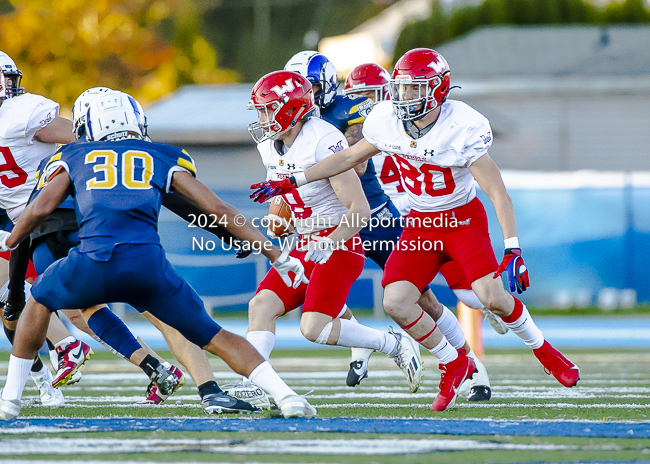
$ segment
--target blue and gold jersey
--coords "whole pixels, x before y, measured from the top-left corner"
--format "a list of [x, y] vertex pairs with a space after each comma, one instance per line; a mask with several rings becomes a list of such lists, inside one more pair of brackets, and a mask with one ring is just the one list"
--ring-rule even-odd
[[[338, 128], [341, 132], [345, 132], [348, 127], [357, 124], [362, 124], [367, 116], [373, 108], [373, 101], [366, 97], [357, 97], [341, 95], [337, 95], [329, 106], [321, 111], [321, 118]], [[366, 171], [360, 178], [364, 192], [366, 196], [372, 211], [376, 210], [390, 201], [388, 196], [383, 190], [377, 179], [374, 165], [371, 158], [368, 162]]]
[[62, 168], [67, 171], [72, 181], [74, 202], [79, 225], [80, 252], [89, 254], [92, 259], [109, 260], [115, 245], [126, 243], [160, 243], [157, 228], [158, 217], [164, 194], [170, 191], [173, 173], [182, 170], [197, 176], [194, 162], [187, 152], [177, 147], [140, 140], [122, 140], [124, 141], [75, 143], [64, 146], [49, 160], [43, 182], [46, 182]]

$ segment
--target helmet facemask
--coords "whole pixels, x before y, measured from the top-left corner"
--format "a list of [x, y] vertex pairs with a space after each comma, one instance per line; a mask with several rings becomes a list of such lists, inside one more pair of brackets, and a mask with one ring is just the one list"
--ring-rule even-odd
[[[281, 126], [276, 120], [276, 116], [283, 105], [278, 101], [274, 101], [266, 105], [256, 105], [250, 102], [246, 108], [250, 110], [255, 109], [258, 113], [258, 121], [252, 123], [247, 126], [249, 132], [256, 143], [260, 143], [270, 139], [271, 140], [277, 140], [280, 136], [283, 133], [291, 127], [284, 130], [283, 131]], [[265, 122], [260, 122], [262, 112], [266, 117]]]
[[439, 105], [434, 95], [437, 89], [442, 83], [442, 79], [439, 75], [429, 79], [413, 79], [409, 76], [397, 76], [397, 78], [391, 80], [389, 84], [389, 90], [395, 113], [399, 119], [407, 121], [413, 121], [421, 119], [430, 112], [436, 109]]
[[[22, 79], [22, 73], [15, 69], [12, 73], [0, 71], [0, 98], [12, 98], [24, 94], [24, 88], [20, 86]], [[8, 85], [7, 79], [11, 79], [11, 85]]]

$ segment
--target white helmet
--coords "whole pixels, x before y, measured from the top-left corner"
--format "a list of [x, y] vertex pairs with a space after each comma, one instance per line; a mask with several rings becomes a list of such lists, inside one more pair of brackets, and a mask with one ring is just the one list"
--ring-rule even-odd
[[318, 52], [314, 51], [304, 51], [296, 54], [286, 64], [284, 70], [295, 72], [303, 76], [314, 85], [320, 85], [321, 89], [314, 94], [314, 100], [317, 106], [322, 109], [327, 108], [332, 102], [336, 96], [338, 83], [337, 76], [337, 72], [334, 66], [325, 56]]
[[112, 89], [105, 87], [94, 87], [83, 92], [76, 100], [72, 108], [73, 132], [76, 138], [78, 139], [85, 135], [86, 126], [85, 125], [86, 115], [91, 102], [97, 97], [113, 91]]
[[[22, 78], [22, 73], [17, 67], [14, 61], [4, 52], [0, 51], [0, 98], [11, 98], [20, 95], [24, 93], [24, 88], [20, 87], [20, 85]], [[10, 77], [12, 82], [11, 86], [7, 87], [6, 77]]]
[[90, 103], [85, 122], [87, 139], [93, 141], [112, 141], [132, 138], [141, 139], [146, 138], [146, 120], [141, 106], [133, 97], [123, 92], [113, 90], [93, 99]]

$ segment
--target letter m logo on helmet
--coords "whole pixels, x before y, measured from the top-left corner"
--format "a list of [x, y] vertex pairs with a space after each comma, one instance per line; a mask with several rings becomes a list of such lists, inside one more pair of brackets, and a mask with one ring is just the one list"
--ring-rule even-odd
[[281, 85], [277, 85], [269, 89], [271, 91], [275, 93], [279, 96], [283, 96], [288, 93], [296, 89], [293, 79], [290, 78], [285, 81], [285, 85], [279, 86]]

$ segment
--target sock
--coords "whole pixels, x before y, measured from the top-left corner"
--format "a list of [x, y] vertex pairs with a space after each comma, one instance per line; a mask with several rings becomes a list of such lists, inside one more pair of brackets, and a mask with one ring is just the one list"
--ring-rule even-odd
[[151, 355], [147, 354], [143, 361], [138, 365], [145, 373], [150, 379], [153, 377], [156, 372], [156, 370], [161, 364], [156, 358]]
[[7, 400], [20, 400], [22, 396], [23, 390], [28, 376], [34, 361], [34, 359], [28, 359], [18, 358], [12, 355], [11, 354], [8, 367], [7, 378], [4, 388], [2, 390], [2, 399]]
[[[351, 347], [351, 362], [357, 361], [362, 359], [368, 362], [370, 357], [374, 350], [370, 348]], [[358, 320], [351, 314], [350, 322], [358, 323]], [[346, 305], [344, 305], [344, 309], [348, 309]]]
[[198, 386], [198, 392], [200, 397], [202, 398], [206, 395], [209, 394], [222, 392], [222, 391], [219, 387], [215, 381], [208, 381]]
[[296, 395], [296, 393], [289, 387], [285, 383], [274, 370], [268, 361], [265, 361], [255, 368], [251, 373], [249, 379], [255, 384], [264, 390], [273, 398], [278, 402], [290, 395]]
[[12, 345], [13, 345], [14, 340], [15, 336], [15, 331], [11, 329], [10, 329], [3, 325], [4, 332], [7, 338]]
[[441, 317], [436, 322], [442, 333], [452, 346], [457, 350], [461, 348], [465, 345], [466, 341], [459, 322], [455, 315], [445, 306], [443, 304], [443, 311]]
[[437, 356], [442, 364], [446, 364], [458, 358], [458, 353], [456, 349], [444, 338], [438, 345], [428, 351]]
[[111, 311], [107, 307], [103, 307], [94, 313], [88, 320], [88, 325], [95, 334], [108, 345], [114, 349], [128, 360], [134, 352], [142, 347], [137, 341], [131, 332], [121, 319], [120, 319]]
[[55, 372], [58, 371], [59, 367], [58, 360], [59, 360], [57, 351], [55, 350], [50, 350], [49, 353], [49, 358]]
[[51, 351], [55, 350], [55, 345], [47, 338], [46, 337], [46, 341], [48, 348], [48, 350]]
[[453, 291], [457, 298], [463, 303], [467, 306], [471, 308], [478, 309], [484, 308], [484, 306], [476, 295], [473, 290], [463, 289], [455, 289]]
[[535, 324], [525, 305], [520, 300], [515, 297], [513, 297], [515, 304], [514, 310], [510, 316], [502, 318], [510, 330], [522, 339], [527, 346], [532, 349], [538, 349], [544, 344], [544, 338], [542, 332]]
[[30, 374], [34, 380], [39, 379], [39, 380], [44, 378], [49, 372], [49, 370], [46, 366], [41, 363], [42, 368], [38, 370], [36, 370], [32, 367]]
[[31, 370], [31, 372], [40, 372], [44, 367], [44, 366], [40, 358], [41, 357], [37, 355], [35, 359], [34, 360]]
[[271, 353], [273, 349], [276, 336], [273, 332], [267, 331], [249, 331], [246, 336], [247, 341], [260, 353], [264, 360], [268, 360]]
[[389, 355], [393, 353], [397, 346], [397, 339], [389, 333], [367, 327], [351, 320], [339, 319], [340, 323], [340, 333], [337, 345], [342, 346], [361, 348], [370, 348], [376, 351]]
[[73, 343], [77, 340], [72, 336], [69, 336], [67, 337], [55, 344], [55, 347], [58, 348], [63, 348], [66, 346], [71, 343]]

